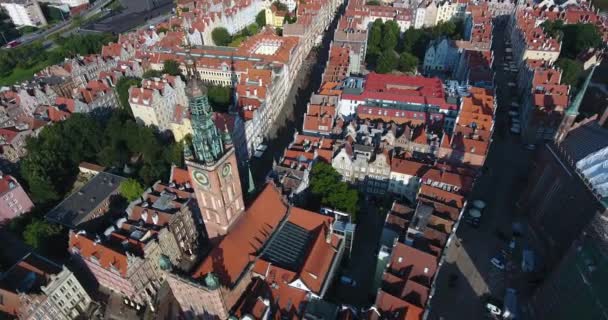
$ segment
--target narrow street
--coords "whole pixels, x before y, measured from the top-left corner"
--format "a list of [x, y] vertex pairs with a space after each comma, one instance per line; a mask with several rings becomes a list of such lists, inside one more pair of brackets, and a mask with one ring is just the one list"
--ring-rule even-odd
[[[479, 229], [475, 229], [463, 222], [457, 231], [457, 240], [452, 242], [446, 250], [447, 258], [439, 273], [436, 293], [432, 300], [432, 308], [428, 319], [437, 320], [493, 318], [485, 309], [484, 300], [489, 296], [503, 301], [506, 288], [514, 288], [518, 290], [519, 319], [527, 319], [520, 308], [526, 303], [520, 293], [521, 282], [517, 281], [520, 277], [520, 257], [524, 240], [517, 238], [515, 242], [516, 246], [508, 256], [505, 270], [501, 270], [492, 265], [490, 260], [501, 255], [503, 249], [508, 252], [513, 230], [512, 226], [514, 222], [524, 222], [516, 207], [516, 203], [524, 187], [533, 152], [525, 149], [519, 136], [514, 135], [509, 132], [508, 112], [511, 102], [516, 100], [517, 96], [513, 90], [504, 84], [514, 79], [515, 74], [503, 70], [502, 66], [505, 50], [504, 27], [494, 27], [494, 63], [497, 67], [495, 80], [498, 106], [493, 140], [485, 165], [487, 169], [483, 175], [477, 179], [473, 193], [469, 200], [481, 199], [488, 205], [484, 210]], [[455, 284], [449, 285], [449, 278], [456, 278]]]
[[333, 20], [324, 33], [322, 40], [318, 50], [312, 49], [304, 61], [299, 73], [289, 93], [289, 95], [265, 143], [269, 147], [260, 159], [252, 158], [250, 164], [256, 187], [262, 185], [265, 181], [266, 177], [272, 168], [274, 160], [278, 161], [286, 147], [293, 141], [293, 136], [296, 131], [301, 131], [304, 114], [311, 96], [321, 86], [322, 75], [328, 59], [330, 44], [333, 38], [333, 33], [337, 26], [339, 20], [343, 13], [346, 3], [339, 7]]

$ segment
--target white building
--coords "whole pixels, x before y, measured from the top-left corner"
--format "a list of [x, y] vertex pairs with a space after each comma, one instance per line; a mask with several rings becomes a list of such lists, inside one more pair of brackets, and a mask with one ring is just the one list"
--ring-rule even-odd
[[187, 106], [187, 98], [185, 92], [185, 85], [181, 78], [166, 75], [162, 78], [147, 79], [143, 80], [141, 88], [131, 88], [129, 92], [129, 102], [134, 116], [137, 121], [145, 124], [156, 126], [160, 131], [171, 130], [171, 125], [175, 112], [176, 105]]
[[74, 319], [87, 310], [92, 300], [71, 271], [64, 266], [63, 265], [61, 272], [52, 276], [50, 281], [46, 286], [41, 287], [41, 291], [45, 293], [47, 297], [49, 297], [53, 304], [56, 304], [61, 312], [65, 317], [65, 319]]
[[437, 4], [437, 10], [436, 19], [435, 23], [437, 24], [441, 22], [445, 22], [454, 20], [459, 19], [464, 19], [466, 11], [467, 6], [467, 2], [461, 1], [445, 1], [442, 3]]
[[12, 0], [12, 2], [6, 2], [0, 3], [0, 6], [2, 6], [9, 16], [15, 26], [29, 26], [38, 27], [43, 26], [48, 24], [42, 12], [38, 2], [35, 0]]
[[393, 158], [391, 164], [391, 170], [389, 180], [388, 191], [395, 195], [406, 199], [412, 203], [414, 203], [416, 199], [421, 183], [421, 177], [428, 168], [425, 164], [411, 160], [397, 158]]

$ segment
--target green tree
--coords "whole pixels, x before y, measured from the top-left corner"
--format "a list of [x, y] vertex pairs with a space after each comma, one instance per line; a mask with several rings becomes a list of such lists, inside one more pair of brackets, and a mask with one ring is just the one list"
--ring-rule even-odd
[[267, 22], [266, 21], [265, 10], [261, 10], [256, 16], [256, 21], [257, 25], [261, 27], [266, 26]]
[[366, 5], [375, 6], [379, 6], [381, 5], [380, 1], [376, 0], [370, 0], [365, 3]]
[[232, 89], [227, 86], [218, 86], [212, 85], [214, 86], [208, 86], [208, 95], [209, 101], [213, 108], [217, 112], [227, 112], [232, 100]]
[[260, 31], [260, 27], [256, 24], [258, 23], [252, 23], [245, 28], [244, 32], [246, 36], [251, 36], [256, 34]]
[[169, 30], [165, 27], [159, 27], [156, 31], [158, 34], [163, 33], [167, 33]]
[[329, 164], [322, 162], [318, 162], [313, 167], [311, 172], [310, 189], [312, 194], [319, 202], [323, 206], [327, 206], [342, 211], [350, 213], [354, 221], [358, 208], [358, 192], [343, 181], [341, 175]]
[[174, 60], [169, 59], [164, 61], [163, 66], [163, 73], [175, 76], [181, 75], [180, 63]]
[[158, 70], [150, 69], [143, 73], [142, 77], [143, 79], [147, 79], [159, 77], [162, 77], [163, 73], [163, 72]]
[[456, 35], [457, 27], [455, 23], [451, 21], [444, 21], [446, 22], [441, 22], [437, 24], [437, 25], [430, 29], [430, 34], [433, 39], [435, 39], [443, 36], [450, 37]]
[[397, 66], [398, 62], [398, 60], [393, 50], [386, 50], [382, 52], [382, 53], [378, 58], [376, 70], [377, 73], [389, 73], [394, 70]]
[[403, 72], [411, 72], [415, 71], [418, 65], [419, 61], [417, 57], [412, 54], [407, 52], [404, 52], [400, 54], [398, 65], [399, 65], [399, 70]]
[[115, 90], [118, 96], [120, 104], [124, 110], [128, 110], [128, 112], [131, 112], [131, 108], [129, 102], [129, 89], [134, 86], [139, 86], [142, 79], [135, 77], [123, 77], [118, 80], [116, 85]]
[[368, 39], [368, 48], [373, 48], [376, 52], [380, 48], [380, 44], [382, 40], [382, 32], [383, 24], [381, 19], [376, 19], [372, 25], [370, 29], [370, 31]]
[[67, 38], [62, 37], [58, 38], [57, 43], [59, 46], [58, 51], [65, 56], [71, 57], [79, 55], [87, 55], [101, 52], [103, 46], [110, 42], [116, 41], [117, 37], [109, 33], [92, 33], [94, 34], [77, 35], [73, 35]]
[[48, 247], [50, 241], [54, 238], [60, 235], [62, 230], [61, 227], [47, 223], [41, 219], [35, 218], [32, 222], [27, 225], [23, 233], [23, 238], [25, 243], [38, 250], [43, 250]]
[[557, 38], [562, 36], [563, 35], [562, 30], [564, 25], [563, 20], [559, 20], [550, 21], [552, 20], [547, 20], [541, 24], [541, 26], [546, 34], [554, 38]]
[[583, 71], [583, 67], [581, 62], [572, 59], [566, 58], [561, 58], [556, 61], [556, 65], [562, 70], [562, 75], [561, 82], [570, 86], [575, 87], [577, 84]]
[[583, 51], [592, 48], [598, 48], [602, 43], [602, 38], [595, 25], [591, 24], [575, 24], [571, 25], [565, 25], [563, 28], [563, 43], [561, 55], [568, 58], [574, 58]]
[[385, 31], [388, 31], [383, 33], [383, 37], [379, 48], [383, 50], [381, 51], [394, 50], [398, 42], [398, 36], [391, 31], [390, 30], [390, 29]]
[[144, 187], [135, 179], [130, 178], [120, 183], [119, 191], [122, 197], [126, 198], [130, 202], [138, 199], [142, 195], [144, 191]]
[[396, 21], [392, 20], [388, 20], [384, 25], [383, 29], [383, 33], [393, 33], [398, 39], [400, 36], [400, 28]]
[[212, 38], [216, 46], [227, 46], [232, 40], [232, 38], [227, 29], [222, 27], [219, 27], [212, 30]]

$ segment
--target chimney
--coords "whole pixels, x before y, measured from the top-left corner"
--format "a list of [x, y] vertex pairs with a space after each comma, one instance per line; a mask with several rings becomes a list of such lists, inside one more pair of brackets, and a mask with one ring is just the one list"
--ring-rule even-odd
[[329, 225], [329, 229], [327, 230], [326, 237], [326, 243], [331, 243], [331, 236], [333, 233], [333, 225], [330, 221]]

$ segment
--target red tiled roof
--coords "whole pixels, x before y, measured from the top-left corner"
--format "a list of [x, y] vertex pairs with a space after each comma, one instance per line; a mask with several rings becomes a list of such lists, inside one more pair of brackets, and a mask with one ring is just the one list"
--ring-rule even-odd
[[14, 177], [4, 174], [0, 179], [0, 195], [12, 189], [9, 186], [9, 185], [11, 181], [14, 185], [13, 189], [21, 186], [19, 184], [17, 181]]
[[460, 195], [450, 192], [424, 184], [423, 183], [420, 189], [420, 194], [432, 199], [436, 200], [441, 202], [458, 208], [462, 208], [464, 203], [464, 197]]
[[88, 235], [82, 234], [78, 234], [74, 232], [70, 232], [69, 243], [69, 249], [77, 248], [80, 256], [87, 260], [91, 260], [91, 257], [95, 257], [101, 267], [109, 270], [113, 266], [118, 270], [121, 276], [126, 277], [127, 273], [127, 258], [125, 254], [117, 251], [101, 244], [96, 244], [94, 239], [90, 239]]
[[391, 164], [391, 171], [412, 176], [422, 177], [425, 173], [431, 167], [426, 164], [412, 160], [410, 160], [394, 157]]
[[322, 287], [326, 280], [333, 261], [337, 253], [338, 237], [335, 235], [331, 235], [332, 240], [328, 243], [326, 240], [326, 235], [329, 231], [329, 226], [334, 220], [330, 217], [296, 207], [292, 207], [288, 221], [301, 227], [312, 233], [316, 233], [314, 242], [310, 249], [299, 276], [309, 289], [318, 294], [321, 292]]
[[423, 309], [396, 297], [384, 291], [380, 290], [376, 298], [375, 306], [379, 311], [381, 313], [380, 318], [374, 318], [377, 319], [386, 319], [381, 317], [386, 314], [386, 317], [390, 316], [392, 319], [405, 320], [422, 320]]
[[433, 181], [443, 183], [460, 188], [463, 192], [467, 192], [472, 189], [473, 181], [473, 177], [467, 175], [450, 172], [434, 168], [427, 171], [422, 178], [423, 182], [429, 182]]
[[178, 184], [182, 184], [189, 183], [191, 182], [190, 177], [188, 170], [182, 168], [176, 167], [172, 167], [171, 176], [171, 182], [174, 182]]
[[236, 224], [231, 232], [222, 239], [218, 246], [212, 249], [210, 253], [192, 275], [196, 279], [204, 277], [208, 272], [214, 272], [222, 284], [229, 287], [233, 285], [254, 257], [266, 242], [274, 230], [287, 213], [287, 206], [283, 202], [280, 191], [269, 183], [253, 202]]

